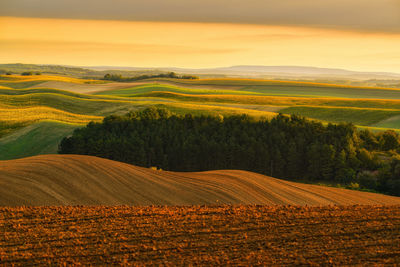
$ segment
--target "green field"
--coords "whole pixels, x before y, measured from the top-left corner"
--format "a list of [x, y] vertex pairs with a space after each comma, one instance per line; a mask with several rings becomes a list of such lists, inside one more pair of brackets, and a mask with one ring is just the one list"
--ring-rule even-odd
[[[58, 142], [75, 128], [80, 127], [91, 121], [100, 121], [105, 116], [113, 114], [121, 114], [150, 106], [161, 106], [179, 114], [185, 113], [215, 115], [248, 114], [255, 117], [271, 118], [278, 113], [302, 115], [323, 122], [351, 122], [361, 128], [369, 128], [375, 131], [390, 129], [400, 130], [400, 89], [393, 89], [373, 87], [360, 87], [303, 82], [294, 82], [242, 79], [207, 79], [193, 80], [171, 79], [152, 79], [134, 83], [111, 83], [107, 84], [103, 81], [82, 79], [59, 76], [24, 76], [12, 75], [10, 76], [0, 76], [0, 159], [9, 159], [32, 155], [56, 152]], [[79, 86], [88, 84], [102, 89], [92, 94], [79, 93]], [[40, 85], [50, 81], [62, 82], [62, 89], [60, 83], [54, 83], [54, 88], [48, 88]], [[76, 88], [69, 91], [69, 86]]]
[[52, 154], [57, 153], [58, 145], [62, 138], [68, 135], [72, 134], [73, 130], [81, 125], [70, 124], [51, 121], [42, 121], [28, 126], [7, 136], [0, 139], [0, 160], [12, 159], [26, 157], [41, 154]]
[[[180, 86], [190, 86], [217, 87], [229, 89], [235, 88], [236, 90], [251, 93], [274, 96], [316, 97], [339, 98], [374, 99], [400, 99], [400, 89], [372, 87], [360, 87], [344, 85], [333, 85], [320, 83], [304, 82], [282, 81], [257, 80], [243, 79], [204, 79], [202, 80], [174, 80], [173, 83]], [[163, 79], [166, 81], [171, 82], [171, 79]]]
[[[331, 107], [321, 107], [301, 106], [293, 107], [285, 108], [279, 111], [285, 114], [294, 114], [303, 116], [319, 120], [327, 121], [337, 123], [346, 122], [350, 122], [356, 125], [365, 126], [372, 126], [379, 127], [377, 124], [392, 117], [400, 115], [400, 110], [381, 110], [377, 109], [357, 108]], [[387, 129], [389, 127], [381, 125]]]
[[150, 84], [140, 85], [130, 88], [111, 90], [95, 93], [95, 95], [107, 95], [127, 97], [133, 97], [137, 95], [149, 93], [154, 92], [169, 92], [191, 94], [199, 95], [210, 94], [216, 94], [214, 95], [222, 94], [245, 95], [256, 95], [262, 93], [254, 92], [250, 92], [243, 90], [223, 90], [201, 89], [187, 88], [164, 84], [152, 83]]

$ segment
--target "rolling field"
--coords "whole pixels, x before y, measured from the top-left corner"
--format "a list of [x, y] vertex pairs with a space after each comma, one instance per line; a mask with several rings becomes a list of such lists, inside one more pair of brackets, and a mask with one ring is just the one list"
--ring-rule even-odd
[[379, 194], [285, 181], [246, 171], [231, 170], [208, 171], [199, 173], [159, 171], [95, 157], [79, 155], [43, 155], [21, 159], [6, 161], [0, 161], [0, 206], [75, 205], [192, 205], [215, 204], [253, 204], [276, 205], [306, 205], [310, 206], [327, 205], [352, 205], [356, 204], [373, 205], [400, 205], [400, 197], [396, 197]]
[[40, 121], [45, 120], [52, 120], [57, 121], [74, 124], [81, 124], [81, 125], [89, 123], [91, 121], [99, 121], [103, 118], [97, 116], [93, 116], [76, 114], [67, 112], [52, 108], [38, 106], [40, 107], [16, 108], [0, 108], [0, 116], [2, 121], [7, 123], [20, 122], [24, 123]]
[[[38, 127], [24, 128], [32, 125], [47, 121], [55, 121], [58, 126], [42, 133], [49, 138], [53, 135], [59, 136], [51, 140], [58, 141], [62, 128], [59, 132], [56, 127], [68, 124], [80, 127], [90, 121], [100, 121], [105, 116], [113, 114], [121, 115], [128, 112], [152, 106], [164, 107], [178, 114], [190, 113], [196, 115], [229, 115], [245, 113], [255, 117], [271, 118], [278, 113], [302, 115], [325, 123], [330, 122], [338, 123], [350, 122], [362, 128], [369, 128], [375, 131], [390, 129], [400, 130], [400, 90], [375, 87], [361, 87], [305, 82], [257, 80], [245, 79], [209, 79], [193, 80], [171, 79], [152, 79], [129, 83], [79, 79], [59, 76], [42, 75], [26, 76], [10, 75], [12, 76], [0, 76], [0, 144], [7, 146], [0, 158], [12, 159], [24, 156], [15, 152], [9, 154], [13, 147], [19, 147], [14, 138], [3, 139], [11, 135], [18, 136], [25, 136], [27, 131]], [[53, 143], [51, 149], [35, 150], [54, 153], [57, 144]]]
[[359, 87], [329, 84], [241, 79], [211, 79], [193, 80], [171, 79], [152, 79], [130, 83], [109, 82], [56, 76], [12, 76], [0, 76], [0, 265], [231, 265], [338, 265], [396, 265], [400, 260], [400, 197], [286, 181], [242, 170], [218, 170], [202, 172], [173, 172], [140, 167], [92, 156], [76, 155], [39, 155], [56, 153], [61, 139], [91, 121], [101, 121], [106, 115], [121, 114], [151, 106], [164, 107], [177, 114], [212, 115], [247, 114], [256, 118], [271, 118], [278, 113], [302, 115], [325, 123], [351, 122], [360, 127], [376, 130], [391, 129], [400, 130], [400, 89], [372, 87]]
[[88, 85], [91, 84], [100, 84], [104, 83], [103, 81], [86, 79], [81, 79], [61, 76], [49, 75], [35, 75], [31, 76], [9, 75], [4, 76], [3, 74], [0, 78], [0, 86], [16, 89], [20, 89], [38, 86], [47, 82], [74, 84]]
[[355, 265], [370, 266], [385, 265], [396, 266], [400, 260], [400, 206], [336, 206], [314, 207], [284, 206], [177, 206], [166, 207], [154, 206], [146, 207], [108, 206], [84, 207], [0, 207], [0, 262], [5, 265], [169, 265], [266, 265], [271, 266], [306, 265], [342, 266]]
[[[349, 117], [351, 122], [357, 125], [362, 126], [372, 126], [389, 119], [390, 118], [397, 118], [400, 114], [400, 110], [381, 109], [359, 108], [331, 107], [326, 107], [299, 106], [295, 107], [290, 107], [282, 109], [279, 111], [285, 114], [300, 114], [303, 116], [314, 119], [337, 123], [345, 122], [349, 122]], [[385, 124], [381, 124], [382, 126]]]
[[61, 90], [67, 90], [72, 92], [81, 93], [95, 93], [100, 91], [127, 88], [131, 87], [136, 84], [112, 82], [106, 82], [102, 81], [97, 83], [93, 82], [85, 83], [71, 81], [59, 80], [51, 80], [43, 82], [31, 86], [29, 87], [36, 88], [53, 88]]
[[[177, 85], [155, 83], [128, 88], [103, 91], [95, 94], [134, 98], [139, 97], [150, 97], [183, 102], [202, 103], [212, 103], [222, 106], [227, 103], [234, 104], [239, 104], [246, 109], [255, 109], [254, 105], [262, 105], [275, 106], [275, 111], [287, 114], [295, 114], [326, 122], [350, 122], [360, 126], [369, 126], [387, 128], [396, 128], [399, 123], [396, 119], [400, 112], [400, 89], [361, 87], [310, 83], [302, 82], [290, 82], [251, 80], [239, 79], [235, 80], [231, 79], [200, 80], [188, 81], [177, 81], [171, 82], [171, 79], [163, 79], [168, 82]], [[393, 123], [381, 123], [392, 118]], [[198, 89], [202, 86], [209, 89]]]
[[35, 123], [6, 136], [6, 137], [0, 139], [0, 160], [5, 160], [15, 158], [27, 157], [42, 154], [53, 154], [57, 153], [58, 147], [58, 143], [66, 136], [71, 135], [74, 129], [81, 125], [62, 123], [54, 121], [40, 121], [42, 122]]
[[108, 90], [95, 93], [93, 94], [100, 95], [111, 95], [118, 96], [131, 97], [135, 96], [139, 94], [143, 94], [152, 92], [156, 91], [157, 92], [166, 92], [181, 93], [197, 95], [211, 94], [215, 95], [222, 94], [245, 95], [256, 95], [261, 93], [254, 92], [250, 92], [239, 90], [229, 90], [225, 89], [221, 90], [203, 89], [198, 89], [179, 87], [171, 85], [165, 84], [152, 83], [148, 84], [140, 85], [129, 88]]
[[246, 79], [231, 79], [233, 78], [215, 79], [183, 80], [166, 79], [157, 79], [156, 82], [162, 82], [162, 81], [179, 86], [197, 88], [201, 87], [206, 88], [234, 89], [241, 91], [245, 91], [259, 94], [268, 95], [307, 97], [318, 97], [341, 98], [384, 99], [400, 99], [400, 89], [379, 87], [359, 87], [355, 86], [331, 84], [307, 82], [287, 81], [266, 80]]

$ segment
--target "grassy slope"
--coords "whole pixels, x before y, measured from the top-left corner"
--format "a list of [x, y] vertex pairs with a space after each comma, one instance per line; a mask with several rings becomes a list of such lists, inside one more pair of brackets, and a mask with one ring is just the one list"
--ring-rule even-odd
[[[31, 88], [27, 89], [22, 87], [32, 85], [30, 80], [43, 79], [43, 76], [33, 77], [20, 77], [14, 76], [9, 78], [7, 85], [0, 88], [0, 138], [0, 149], [1, 154], [0, 159], [8, 159], [46, 153], [55, 153], [57, 145], [62, 137], [69, 133], [74, 128], [71, 124], [83, 125], [93, 120], [100, 121], [103, 116], [114, 114], [123, 114], [129, 111], [153, 105], [162, 105], [180, 114], [191, 112], [197, 114], [215, 114], [216, 112], [226, 115], [248, 113], [254, 116], [270, 117], [275, 114], [267, 111], [248, 110], [243, 108], [225, 107], [217, 107], [205, 104], [200, 105], [195, 103], [184, 103], [153, 97], [145, 97], [127, 98], [108, 96], [80, 94], [51, 88]], [[50, 77], [54, 80], [66, 80], [70, 82], [79, 82], [83, 83], [86, 81], [61, 77]], [[48, 119], [54, 121], [49, 125]], [[8, 86], [13, 84], [18, 86]]]
[[44, 106], [78, 114], [93, 115], [108, 115], [122, 109], [127, 110], [138, 101], [130, 100], [113, 100], [104, 98], [94, 99], [91, 97], [86, 98], [71, 96], [61, 93], [31, 93], [33, 94], [19, 95], [0, 95], [0, 107], [18, 108], [22, 108], [40, 106]]
[[[308, 97], [345, 98], [382, 99], [400, 99], [400, 89], [394, 89], [371, 87], [359, 87], [336, 85], [332, 85], [301, 82], [291, 82], [235, 80], [219, 79], [221, 80], [206, 80], [184, 81], [174, 80], [175, 85], [162, 84], [162, 80], [154, 81], [159, 83], [154, 83], [136, 86], [131, 88], [110, 90], [102, 92], [96, 94], [105, 95], [132, 96], [136, 94], [141, 94], [153, 91], [165, 91], [178, 93], [195, 94], [222, 94], [251, 95], [285, 96]], [[171, 79], [165, 79], [166, 82], [171, 83]], [[216, 89], [207, 89], [211, 86]]]
[[18, 122], [26, 123], [31, 123], [40, 121], [45, 120], [51, 120], [68, 123], [79, 124], [86, 124], [92, 121], [99, 121], [103, 118], [99, 116], [94, 116], [75, 114], [52, 108], [39, 106], [35, 107], [21, 108], [0, 108], [0, 114], [1, 122], [10, 123], [20, 123]]
[[52, 154], [57, 153], [58, 145], [62, 138], [72, 133], [72, 131], [81, 125], [70, 124], [48, 121], [44, 121], [30, 125], [11, 134], [1, 139], [0, 140], [0, 160], [5, 160], [18, 158], [31, 156], [41, 154]]
[[[129, 111], [153, 105], [164, 106], [179, 114], [189, 113], [198, 114], [219, 114], [226, 115], [246, 113], [258, 117], [273, 117], [277, 111], [288, 114], [297, 114], [323, 121], [338, 122], [352, 122], [357, 125], [366, 127], [371, 126], [373, 130], [388, 128], [400, 129], [400, 90], [393, 89], [358, 87], [312, 83], [237, 79], [187, 80], [156, 79], [148, 81], [150, 84], [143, 84], [128, 88], [120, 88], [98, 92], [92, 95], [75, 93], [69, 91], [50, 88], [40, 88], [40, 83], [48, 81], [59, 81], [72, 84], [90, 84], [94, 86], [99, 83], [103, 86], [103, 81], [87, 80], [57, 76], [0, 76], [0, 137], [13, 132], [18, 133], [22, 127], [45, 120], [83, 124], [91, 120], [100, 120], [104, 116], [112, 114], [123, 114]], [[56, 129], [48, 128], [46, 134], [50, 137]], [[39, 88], [25, 88], [33, 85]], [[345, 95], [347, 98], [336, 97]], [[371, 97], [383, 99], [369, 99]]]
[[[400, 97], [400, 90], [389, 90], [378, 88], [374, 89], [368, 88], [333, 86], [305, 83], [299, 85], [312, 86], [310, 87], [303, 87], [296, 84], [289, 83], [289, 85], [283, 82], [273, 83], [271, 81], [271, 86], [277, 86], [266, 90], [258, 88], [255, 92], [251, 92], [250, 95], [243, 95], [248, 88], [246, 87], [236, 90], [223, 90], [195, 89], [185, 88], [168, 85], [151, 84], [138, 86], [137, 87], [100, 92], [99, 95], [109, 95], [134, 98], [137, 97], [150, 97], [157, 98], [202, 104], [213, 103], [224, 107], [221, 103], [249, 104], [264, 105], [289, 106], [278, 111], [287, 114], [296, 114], [315, 119], [337, 123], [342, 122], [351, 122], [357, 125], [364, 126], [371, 126], [387, 128], [398, 125], [398, 123], [380, 123], [400, 114], [400, 101], [396, 100], [368, 99], [352, 99], [351, 97], [359, 96], [366, 97], [383, 97], [396, 96]], [[284, 97], [252, 95], [254, 93], [262, 94], [267, 93], [276, 92], [277, 90], [289, 95], [296, 94], [302, 90], [303, 96], [316, 93], [317, 98], [291, 97]], [[330, 93], [337, 96], [346, 94], [349, 98], [328, 98], [324, 93]], [[253, 105], [246, 110], [254, 109]], [[217, 112], [224, 108], [220, 107]]]
[[392, 89], [377, 87], [362, 87], [343, 85], [328, 84], [307, 82], [285, 81], [260, 80], [246, 79], [212, 79], [190, 80], [178, 80], [164, 79], [165, 81], [174, 83], [179, 86], [215, 86], [228, 89], [233, 87], [237, 90], [251, 92], [259, 94], [268, 95], [293, 96], [304, 97], [335, 97], [354, 98], [377, 99], [400, 99], [400, 89]]
[[192, 94], [196, 95], [209, 94], [224, 94], [247, 95], [255, 95], [259, 93], [255, 92], [250, 92], [238, 90], [220, 90], [204, 89], [200, 89], [184, 87], [180, 87], [166, 84], [151, 83], [149, 84], [140, 85], [129, 88], [119, 89], [115, 89], [94, 93], [96, 95], [107, 95], [118, 96], [131, 97], [135, 96], [139, 94], [143, 94], [155, 91], [164, 91], [178, 93]]
[[382, 121], [386, 120], [394, 116], [400, 115], [400, 110], [382, 110], [359, 108], [347, 108], [339, 107], [341, 108], [331, 107], [310, 107], [300, 106], [298, 107], [291, 107], [279, 110], [281, 112], [287, 114], [295, 114], [300, 115], [319, 120], [322, 120], [337, 123], [346, 122], [350, 122], [357, 125], [364, 126], [368, 126], [373, 125], [377, 127], [388, 127], [378, 123]]
[[58, 76], [24, 76], [12, 75], [12, 76], [0, 76], [0, 135], [0, 160], [17, 158], [40, 154], [56, 153], [59, 141], [64, 137], [69, 134], [77, 127], [82, 126], [92, 120], [98, 121], [103, 118], [96, 115], [96, 110], [99, 106], [86, 104], [94, 97], [75, 94], [69, 92], [50, 89], [25, 89], [23, 88], [34, 86], [48, 80], [65, 81], [77, 83], [93, 83], [97, 81], [83, 80]]
[[400, 116], [394, 116], [387, 119], [381, 121], [370, 126], [372, 126], [377, 127], [388, 128], [400, 129]]
[[199, 103], [204, 102], [229, 103], [263, 105], [290, 106], [317, 106], [340, 107], [374, 108], [379, 109], [396, 109], [400, 110], [400, 100], [363, 99], [330, 98], [313, 97], [311, 98], [298, 97], [274, 96], [250, 95], [243, 95], [221, 94], [217, 95], [213, 94], [207, 94], [197, 95], [164, 91], [153, 91], [148, 93], [136, 94], [132, 94], [129, 98], [142, 98], [146, 97], [167, 99], [171, 100], [195, 102]]
[[105, 83], [105, 81], [100, 80], [86, 79], [82, 79], [63, 76], [55, 75], [34, 75], [30, 76], [12, 75], [0, 75], [0, 85], [9, 84], [13, 84], [27, 82], [39, 82], [41, 83], [47, 81], [60, 81], [85, 84], [86, 83], [92, 83], [96, 84], [101, 83]]

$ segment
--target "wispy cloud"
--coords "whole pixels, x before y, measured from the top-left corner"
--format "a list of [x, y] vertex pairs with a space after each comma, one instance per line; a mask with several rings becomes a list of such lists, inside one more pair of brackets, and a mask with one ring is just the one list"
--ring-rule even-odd
[[96, 51], [100, 54], [105, 51], [122, 51], [127, 54], [135, 54], [146, 53], [150, 55], [163, 54], [168, 53], [177, 55], [182, 54], [201, 54], [205, 55], [220, 54], [227, 54], [241, 52], [245, 51], [245, 49], [230, 48], [210, 48], [179, 45], [172, 45], [133, 43], [129, 43], [123, 44], [91, 42], [69, 41], [53, 41], [31, 40], [15, 39], [17, 40], [1, 40], [0, 45], [0, 49], [24, 49], [28, 48], [32, 51], [42, 51], [53, 50], [53, 52], [58, 50], [63, 51], [64, 49], [70, 52], [81, 52]]
[[4, 63], [11, 62], [20, 62], [46, 64], [143, 66], [148, 67], [171, 66], [197, 68], [236, 65], [302, 65], [351, 69], [358, 70], [400, 72], [400, 63], [398, 59], [400, 52], [400, 34], [365, 33], [316, 28], [243, 24], [203, 23], [142, 22], [98, 20], [47, 19], [0, 17], [0, 61]]
[[199, 22], [246, 23], [273, 25], [298, 25], [362, 31], [387, 32], [400, 32], [400, 0], [394, 0], [278, 0], [197, 0], [84, 0], [0, 0], [0, 16], [7, 16], [55, 18], [94, 19], [128, 20], [137, 21], [166, 21]]

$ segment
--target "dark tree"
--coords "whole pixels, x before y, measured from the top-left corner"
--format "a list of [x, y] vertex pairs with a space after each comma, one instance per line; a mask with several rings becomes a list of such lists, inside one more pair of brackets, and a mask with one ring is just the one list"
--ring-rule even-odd
[[59, 148], [59, 153], [93, 155], [147, 167], [151, 166], [174, 171], [200, 171], [218, 169], [238, 169], [258, 172], [279, 178], [343, 184], [358, 183], [364, 188], [400, 195], [400, 191], [396, 191], [400, 183], [400, 158], [385, 162], [379, 159], [370, 148], [378, 144], [384, 149], [396, 149], [399, 145], [397, 133], [387, 132], [378, 135], [368, 132], [359, 133], [355, 127], [350, 124], [334, 125], [324, 125], [295, 116], [285, 116], [281, 114], [270, 120], [256, 120], [247, 115], [223, 116], [194, 116], [190, 114], [178, 116], [165, 109], [158, 109], [153, 107], [137, 112], [131, 112], [123, 116], [108, 116], [100, 123], [90, 123], [84, 128], [75, 130], [72, 136], [62, 139]]

